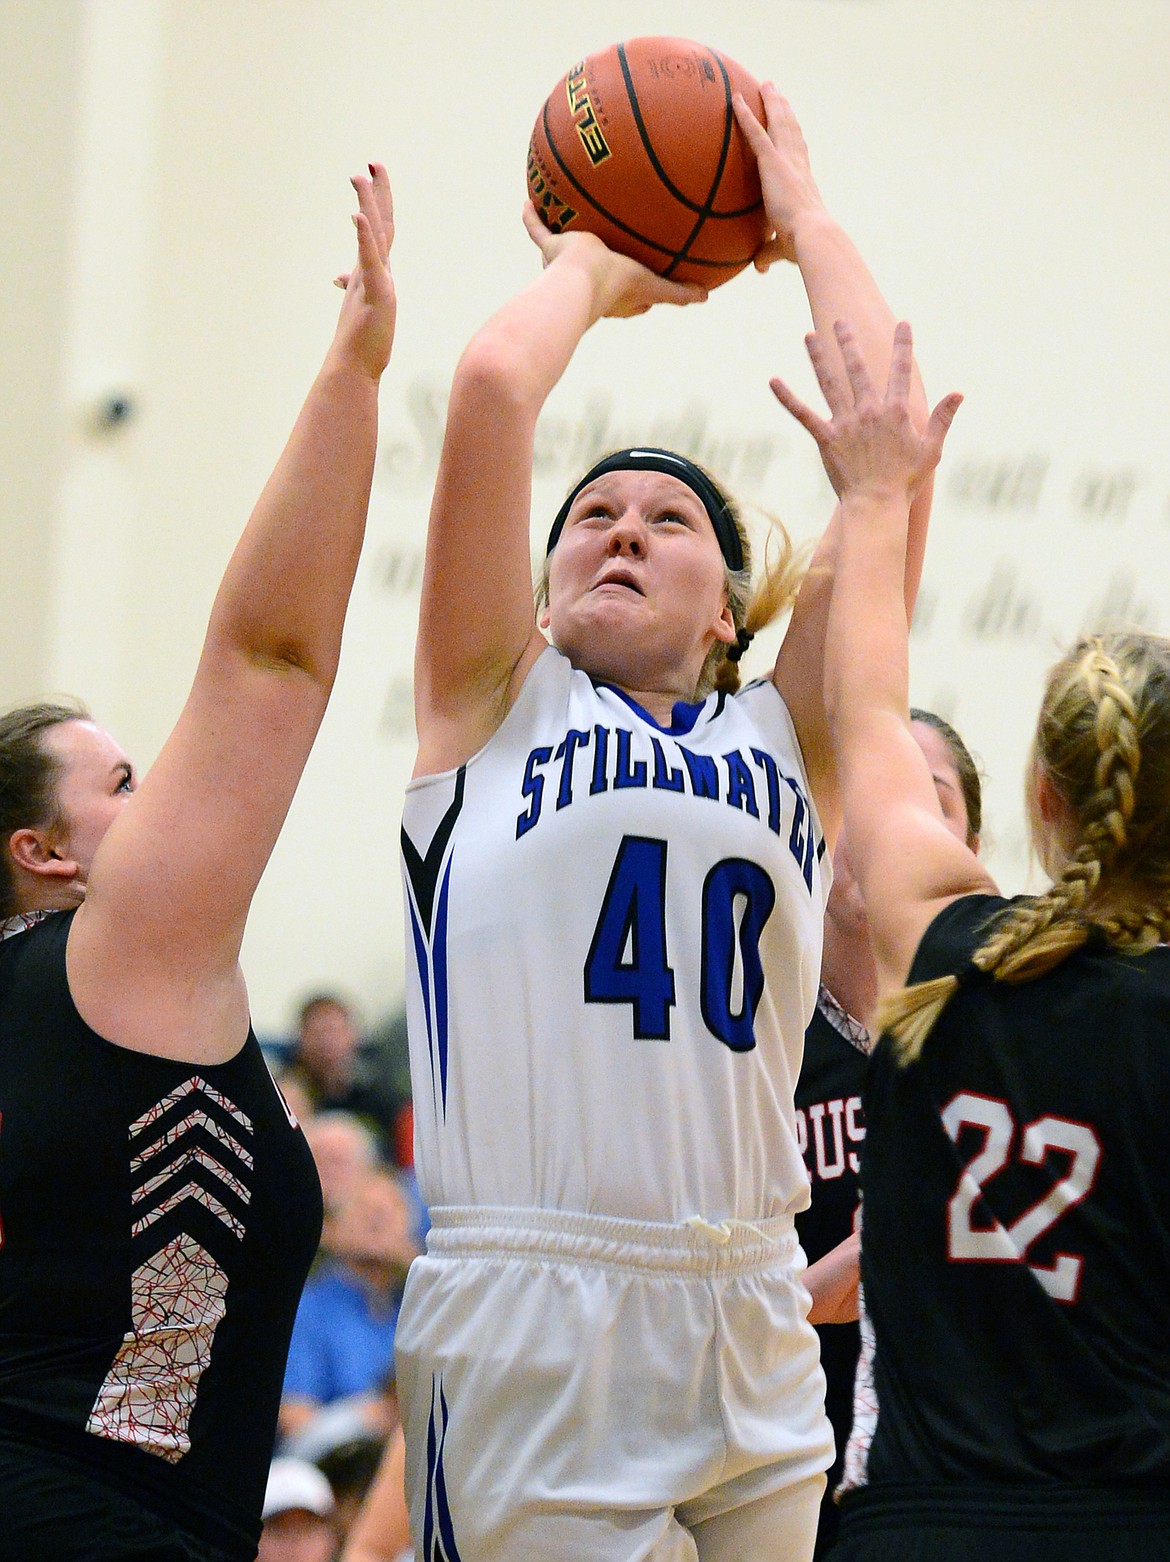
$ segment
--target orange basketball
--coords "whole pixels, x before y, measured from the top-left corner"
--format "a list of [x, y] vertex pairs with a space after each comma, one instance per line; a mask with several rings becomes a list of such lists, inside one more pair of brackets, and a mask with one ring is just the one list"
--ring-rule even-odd
[[669, 37], [642, 37], [599, 51], [572, 68], [551, 93], [534, 125], [528, 153], [528, 189], [537, 211], [549, 230], [584, 229], [665, 277], [712, 287], [728, 280], [748, 264], [768, 233], [756, 162], [733, 114], [732, 95], [738, 90], [761, 122], [764, 116], [759, 83], [735, 61], [698, 43]]

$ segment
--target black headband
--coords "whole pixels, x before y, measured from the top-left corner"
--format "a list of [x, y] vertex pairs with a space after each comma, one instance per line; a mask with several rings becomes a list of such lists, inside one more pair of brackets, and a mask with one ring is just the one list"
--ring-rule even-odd
[[744, 565], [742, 542], [729, 501], [701, 469], [685, 457], [663, 449], [637, 447], [616, 452], [597, 461], [568, 494], [553, 523], [546, 548], [546, 556], [553, 550], [559, 538], [572, 505], [578, 495], [586, 486], [607, 473], [620, 470], [655, 471], [674, 477], [691, 489], [701, 501], [711, 521], [725, 563], [733, 571], [740, 571]]

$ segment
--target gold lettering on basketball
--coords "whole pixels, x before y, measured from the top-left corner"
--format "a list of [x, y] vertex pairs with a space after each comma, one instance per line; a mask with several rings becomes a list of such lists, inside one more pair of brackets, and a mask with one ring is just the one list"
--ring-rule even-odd
[[585, 62], [581, 61], [566, 76], [566, 89], [569, 106], [580, 139], [592, 166], [596, 167], [612, 155], [600, 126], [585, 80]]
[[551, 189], [543, 173], [534, 147], [530, 144], [527, 170], [529, 191], [535, 207], [546, 227], [553, 233], [563, 232], [578, 217], [578, 211], [570, 206]]

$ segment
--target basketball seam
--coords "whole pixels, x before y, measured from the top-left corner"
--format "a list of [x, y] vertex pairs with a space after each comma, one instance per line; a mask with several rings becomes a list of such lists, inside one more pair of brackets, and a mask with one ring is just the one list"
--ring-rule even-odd
[[[721, 62], [716, 55], [724, 80], [725, 94], [723, 143], [719, 159], [708, 194], [707, 209], [698, 216], [690, 234], [663, 275], [669, 276], [687, 256], [692, 245], [697, 241], [710, 213], [710, 209], [725, 167], [730, 144], [732, 115], [730, 84]], [[637, 115], [640, 122], [640, 109]]]
[[565, 178], [582, 199], [616, 228], [630, 237], [665, 256], [674, 256], [676, 252], [672, 248], [649, 238], [629, 226], [599, 202], [576, 178], [564, 160], [556, 144], [549, 121], [549, 109], [547, 101], [541, 114], [546, 140], [550, 151]]
[[[627, 91], [629, 103], [643, 148], [652, 167], [667, 190], [681, 205], [695, 213], [716, 220], [733, 220], [749, 215], [763, 206], [762, 197], [744, 207], [726, 211], [715, 211], [710, 202], [710, 193], [705, 204], [696, 202], [675, 186], [656, 155], [643, 119], [628, 64], [624, 45], [618, 44], [617, 53]], [[717, 189], [726, 161], [730, 140], [731, 91], [729, 78], [720, 56], [714, 51], [709, 50], [723, 77], [725, 92], [725, 134], [724, 147], [712, 190]]]
[[[750, 263], [754, 253], [742, 257], [718, 260], [689, 255], [682, 257], [671, 247], [652, 239], [630, 226], [603, 205], [578, 181], [559, 150], [550, 124], [549, 105], [547, 100], [542, 111], [541, 121], [549, 150], [563, 176], [584, 202], [621, 232], [651, 250], [671, 259], [671, 270], [684, 258], [691, 265], [712, 270], [721, 270], [731, 267], [741, 268]], [[762, 200], [738, 213], [710, 214], [715, 219], [746, 214], [762, 205]], [[695, 210], [694, 204], [683, 200], [683, 204]]]
[[[681, 205], [697, 214], [692, 230], [680, 248], [672, 252], [671, 262], [661, 274], [668, 279], [683, 262], [695, 263], [689, 252], [713, 212], [712, 203], [725, 168], [730, 144], [733, 111], [729, 77], [721, 59], [715, 51], [708, 50], [717, 63], [723, 79], [725, 95], [723, 145], [705, 203], [701, 206], [689, 200], [668, 177], [652, 146], [629, 68], [624, 44], [618, 44], [617, 53], [627, 93], [627, 98], [644, 151], [652, 167], [664, 186]], [[762, 203], [754, 203], [748, 210], [753, 210]]]

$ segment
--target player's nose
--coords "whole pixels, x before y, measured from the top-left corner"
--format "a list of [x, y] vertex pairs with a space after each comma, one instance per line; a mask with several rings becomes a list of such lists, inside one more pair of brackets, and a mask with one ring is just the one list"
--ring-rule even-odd
[[644, 555], [646, 546], [646, 526], [640, 511], [631, 505], [627, 507], [616, 516], [610, 532], [608, 548], [610, 556], [620, 556], [626, 553], [639, 557]]

